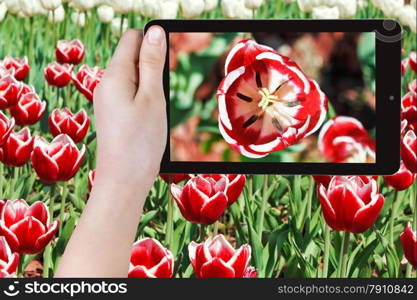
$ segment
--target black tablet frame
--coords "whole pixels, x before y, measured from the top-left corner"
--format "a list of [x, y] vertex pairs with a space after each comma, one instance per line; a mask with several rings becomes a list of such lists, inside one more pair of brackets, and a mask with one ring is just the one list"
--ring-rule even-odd
[[290, 20], [153, 20], [146, 24], [145, 32], [153, 25], [161, 26], [165, 32], [168, 45], [170, 32], [303, 32], [376, 32], [376, 104], [377, 108], [376, 121], [376, 163], [323, 163], [305, 162], [301, 163], [287, 162], [200, 162], [170, 161], [170, 146], [169, 109], [170, 105], [169, 90], [169, 49], [167, 52], [163, 78], [164, 91], [167, 105], [168, 134], [166, 147], [161, 164], [160, 173], [204, 173], [213, 174], [217, 173], [238, 174], [320, 174], [343, 175], [389, 175], [394, 173], [399, 169], [400, 161], [400, 140], [401, 66], [401, 36], [402, 30], [400, 24], [393, 20], [381, 19], [339, 20], [319, 20], [294, 19]]

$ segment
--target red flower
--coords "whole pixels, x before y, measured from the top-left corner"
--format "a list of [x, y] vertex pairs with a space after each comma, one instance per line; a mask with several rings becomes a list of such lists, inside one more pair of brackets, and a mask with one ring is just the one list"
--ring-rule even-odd
[[416, 174], [409, 171], [401, 160], [400, 168], [396, 173], [390, 176], [384, 176], [385, 181], [387, 185], [393, 188], [398, 191], [401, 191], [406, 189], [412, 185], [416, 178]]
[[417, 72], [417, 67], [416, 56], [417, 56], [415, 51], [411, 51], [413, 52], [410, 52], [409, 59], [408, 63], [411, 69], [415, 72]]
[[328, 225], [333, 229], [339, 231], [346, 231], [354, 233], [362, 233], [374, 224], [384, 204], [384, 197], [378, 191], [377, 182], [372, 178], [369, 183], [365, 183], [360, 177], [356, 176], [347, 177], [339, 176], [334, 176], [327, 189], [322, 185], [319, 186], [319, 199], [321, 204], [323, 215]]
[[150, 238], [145, 238], [134, 243], [130, 261], [130, 268], [128, 276], [130, 278], [169, 278], [173, 276], [174, 260], [171, 251], [163, 247], [157, 240]]
[[73, 65], [67, 64], [59, 64], [55, 62], [53, 62], [48, 64], [48, 65], [44, 70], [44, 75], [46, 80], [51, 86], [62, 87], [66, 86], [71, 81], [72, 77]]
[[201, 175], [206, 178], [211, 178], [215, 180], [216, 181], [223, 179], [226, 181], [226, 186], [225, 193], [227, 197], [228, 201], [228, 205], [232, 204], [237, 200], [241, 193], [244, 187], [246, 181], [246, 177], [244, 175], [236, 174], [204, 174], [206, 175]]
[[15, 124], [15, 120], [12, 118], [10, 119], [5, 115], [1, 112], [0, 113], [0, 146], [2, 146], [6, 142], [10, 135], [13, 129]]
[[417, 173], [417, 144], [416, 133], [412, 130], [408, 130], [404, 136], [401, 141], [401, 156], [403, 160], [405, 165], [411, 172], [416, 173]]
[[2, 210], [6, 202], [5, 201], [0, 199], [0, 215], [1, 217]]
[[[313, 175], [312, 177], [317, 185], [322, 185], [327, 189], [330, 183], [334, 176], [330, 175]], [[357, 176], [360, 177], [365, 184], [368, 184], [372, 179], [376, 181], [378, 178], [378, 176]], [[351, 177], [353, 176], [349, 176], [347, 177]]]
[[1, 78], [0, 79], [0, 109], [5, 109], [13, 106], [17, 104], [19, 98], [19, 94], [21, 90], [22, 86], [22, 83], [18, 82], [12, 75], [7, 75]]
[[26, 201], [22, 199], [12, 201], [8, 200], [4, 206], [0, 220], [0, 235], [4, 236], [12, 250], [21, 254], [36, 254], [42, 251], [45, 247], [52, 239], [54, 235], [57, 231], [59, 226], [59, 222], [57, 219], [50, 225], [50, 218], [48, 210], [45, 204], [39, 201], [29, 206]]
[[174, 183], [176, 184], [189, 178], [189, 174], [159, 174], [159, 175], [166, 183], [171, 184], [169, 183]]
[[313, 133], [320, 127], [324, 120], [327, 112], [327, 99], [315, 81], [305, 75], [295, 62], [268, 47], [262, 46], [251, 40], [246, 40], [237, 44], [230, 52], [227, 58], [225, 66], [226, 75], [218, 87], [217, 97], [219, 113], [219, 129], [224, 139], [237, 151], [243, 155], [252, 158], [261, 158], [272, 152], [282, 150], [291, 145], [297, 143], [300, 139]]
[[80, 151], [69, 136], [65, 134], [61, 134], [54, 138], [52, 142], [49, 145], [42, 137], [36, 140], [32, 156], [32, 165], [40, 179], [45, 182], [50, 183], [61, 181], [68, 181], [73, 177], [80, 167], [85, 151], [85, 145], [83, 145]]
[[75, 85], [80, 92], [91, 102], [93, 101], [93, 93], [96, 86], [100, 81], [103, 75], [103, 71], [97, 66], [92, 68], [87, 65], [82, 65], [76, 75], [73, 74], [73, 80]]
[[57, 42], [57, 46], [55, 52], [57, 61], [61, 64], [66, 64], [64, 63], [76, 65], [80, 63], [84, 57], [85, 53], [85, 48], [81, 41], [77, 39], [69, 42], [64, 40], [61, 40]]
[[403, 77], [405, 73], [409, 64], [409, 60], [407, 57], [405, 60], [404, 58], [401, 62], [401, 74]]
[[12, 132], [9, 137], [5, 143], [0, 149], [0, 161], [9, 166], [19, 167], [24, 165], [30, 160], [31, 154], [33, 150], [34, 142], [35, 138], [31, 136], [29, 128], [24, 128], [17, 132]]
[[12, 274], [16, 272], [19, 262], [19, 255], [15, 252], [13, 253], [10, 248], [7, 242], [5, 237], [1, 236], [0, 237], [0, 271], [2, 271], [8, 274]]
[[407, 120], [407, 126], [409, 126], [409, 128], [413, 130], [417, 130], [417, 93], [409, 91], [402, 99], [401, 102], [401, 119], [403, 120]]
[[27, 93], [20, 97], [20, 99], [17, 104], [9, 109], [11, 114], [14, 118], [17, 125], [23, 126], [28, 125], [33, 125], [39, 121], [42, 117], [45, 112], [46, 106], [46, 101], [41, 101], [39, 97], [36, 93], [31, 92]]
[[88, 173], [88, 182], [89, 190], [91, 191], [94, 184], [94, 181], [96, 170], [90, 170]]
[[257, 276], [257, 270], [253, 267], [249, 266], [246, 270], [242, 277], [243, 278], [256, 278]]
[[87, 115], [84, 109], [82, 109], [74, 115], [68, 108], [64, 108], [60, 110], [56, 108], [51, 114], [48, 119], [49, 126], [51, 132], [54, 137], [60, 134], [66, 134], [72, 138], [75, 143], [79, 143], [86, 135], [90, 124], [90, 120]]
[[236, 251], [222, 234], [213, 237], [209, 237], [204, 243], [198, 244], [194, 242], [191, 242], [188, 247], [190, 260], [195, 273], [196, 277], [201, 278], [241, 278], [248, 274], [246, 272], [249, 266], [251, 255], [251, 247], [247, 244], [243, 245]]
[[337, 116], [324, 124], [320, 132], [318, 142], [319, 150], [323, 153], [325, 157], [333, 162], [371, 162], [375, 161], [375, 142], [368, 134], [366, 130], [358, 120], [354, 118], [343, 116]]
[[409, 263], [415, 267], [417, 267], [417, 240], [416, 233], [412, 231], [411, 225], [407, 223], [407, 226], [404, 231], [400, 236], [401, 241], [402, 243], [404, 254], [407, 259]]
[[207, 179], [199, 175], [189, 180], [184, 187], [173, 184], [171, 186], [171, 193], [177, 204], [184, 218], [191, 222], [208, 225], [214, 223], [222, 214], [228, 203], [226, 192], [226, 180], [222, 179], [218, 181]]
[[13, 70], [14, 74], [14, 77], [18, 80], [24, 80], [27, 76], [29, 72], [30, 68], [27, 57], [26, 56], [22, 59], [6, 56], [1, 62], [0, 60], [0, 65], [9, 70]]

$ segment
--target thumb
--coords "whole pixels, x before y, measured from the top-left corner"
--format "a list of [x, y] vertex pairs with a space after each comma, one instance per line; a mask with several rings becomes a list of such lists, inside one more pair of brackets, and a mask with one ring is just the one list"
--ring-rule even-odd
[[166, 39], [164, 31], [160, 26], [152, 26], [146, 33], [141, 46], [139, 58], [139, 84], [138, 97], [146, 97], [146, 95], [159, 95], [163, 97], [163, 72], [165, 61], [167, 44], [166, 46]]

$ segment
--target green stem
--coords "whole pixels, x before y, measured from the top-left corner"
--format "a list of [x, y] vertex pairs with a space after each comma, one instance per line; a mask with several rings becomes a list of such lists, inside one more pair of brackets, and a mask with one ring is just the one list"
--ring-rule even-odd
[[257, 225], [257, 232], [261, 237], [263, 228], [264, 221], [264, 217], [267, 203], [268, 199], [267, 195], [268, 187], [268, 175], [264, 175], [264, 182], [262, 196], [261, 208], [260, 209], [259, 217]]
[[346, 231], [344, 234], [342, 243], [340, 256], [338, 270], [338, 278], [346, 278], [347, 276], [346, 272], [347, 270], [348, 253], [349, 249], [350, 232]]
[[125, 14], [122, 14], [120, 20], [120, 38], [123, 34], [123, 26], [125, 18]]
[[[44, 264], [44, 268], [43, 277], [45, 278], [49, 278], [50, 274], [50, 272], [49, 272], [52, 267], [52, 247], [50, 244], [45, 248], [43, 256]], [[56, 187], [56, 183], [52, 183], [50, 186], [50, 191], [49, 212], [49, 216], [50, 220], [53, 220], [54, 206], [54, 196]]]
[[[174, 226], [173, 221], [174, 205], [174, 201], [172, 196], [168, 190], [167, 197], [168, 197], [167, 201], [168, 203], [167, 212], [167, 219], [166, 238], [165, 242], [167, 247], [170, 248], [171, 245], [172, 247], [173, 232], [173, 228]], [[168, 182], [169, 188], [172, 183], [172, 175], [168, 175]]]
[[389, 221], [389, 241], [392, 248], [394, 249], [394, 221], [396, 208], [396, 204], [398, 201], [398, 197], [399, 193], [396, 189], [394, 192], [394, 196], [392, 202], [391, 209], [391, 213]]
[[328, 276], [329, 259], [330, 253], [330, 237], [331, 233], [330, 228], [329, 226], [325, 225], [325, 233], [324, 231], [325, 239], [324, 251], [323, 262], [323, 267], [322, 278], [327, 278]]
[[217, 236], [218, 235], [219, 225], [220, 222], [218, 220], [214, 223], [213, 228], [213, 236]]
[[[29, 64], [35, 64], [35, 59], [33, 51], [34, 45], [34, 31], [33, 33], [34, 27], [34, 17], [30, 17], [29, 20], [29, 37], [28, 50]], [[32, 76], [30, 75], [34, 72], [29, 72], [29, 76], [28, 81], [30, 84]]]
[[68, 193], [68, 182], [64, 182], [63, 187], [61, 199], [60, 211], [59, 220], [60, 220], [59, 235], [61, 235], [64, 221], [65, 208], [66, 200]]
[[23, 273], [24, 271], [24, 267], [25, 255], [24, 254], [20, 254], [19, 257], [19, 262], [17, 272], [18, 277], [20, 274], [23, 279], [24, 275]]
[[17, 183], [19, 175], [19, 168], [17, 167], [13, 167], [13, 177], [12, 182], [9, 186], [9, 199], [12, 199], [14, 195], [14, 191], [18, 190], [17, 189]]

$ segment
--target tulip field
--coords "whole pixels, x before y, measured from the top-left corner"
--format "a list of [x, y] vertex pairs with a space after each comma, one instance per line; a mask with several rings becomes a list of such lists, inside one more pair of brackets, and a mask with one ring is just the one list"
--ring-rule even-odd
[[[395, 1], [397, 6], [386, 1], [345, 0], [341, 1], [275, 0], [248, 1], [244, 0], [160, 0], [156, 1], [78, 0], [61, 1], [35, 0], [0, 0], [0, 277], [53, 277], [67, 244], [94, 187], [96, 142], [93, 95], [122, 33], [128, 28], [142, 28], [149, 20], [157, 18], [196, 18], [205, 19], [228, 18], [395, 18], [403, 25], [401, 169], [392, 176], [340, 176], [221, 174], [160, 174], [148, 195], [132, 248], [131, 263], [125, 275], [134, 278], [293, 278], [368, 277], [417, 278], [417, 256], [417, 166], [416, 1]], [[314, 154], [333, 162], [367, 162], [374, 157], [374, 134], [364, 118], [332, 106], [332, 94], [321, 95], [322, 82], [309, 80], [311, 92], [308, 96], [315, 104], [307, 109], [309, 125], [298, 124], [297, 143], [289, 149], [277, 148], [248, 153], [243, 139], [233, 136], [238, 146], [226, 139], [237, 132], [227, 132], [216, 122], [219, 114], [216, 93], [226, 93], [220, 84], [224, 76], [225, 57], [240, 42], [244, 51], [255, 43], [238, 40], [231, 34], [222, 34], [189, 41], [185, 35], [170, 43], [170, 78], [175, 90], [172, 106], [177, 117], [171, 126], [175, 136], [176, 150], [183, 160], [201, 160], [199, 152], [214, 159], [232, 160], [242, 154], [251, 157], [273, 153], [272, 159], [291, 160], [293, 152], [309, 146], [310, 140], [303, 137], [307, 131], [323, 132], [319, 151]], [[370, 48], [364, 43], [359, 51], [362, 64], [358, 64], [363, 80], [361, 92], [352, 88], [344, 90], [346, 97], [368, 106], [371, 115], [375, 113], [372, 100], [374, 81], [373, 66], [366, 59]], [[263, 89], [261, 108], [276, 100], [275, 96]], [[291, 46], [270, 50], [280, 56]], [[257, 120], [250, 116], [244, 125], [253, 126]], [[195, 137], [202, 132], [209, 135], [199, 135], [204, 142], [195, 143]], [[324, 54], [321, 40], [313, 44]], [[345, 136], [344, 142], [336, 145], [335, 138]]]

